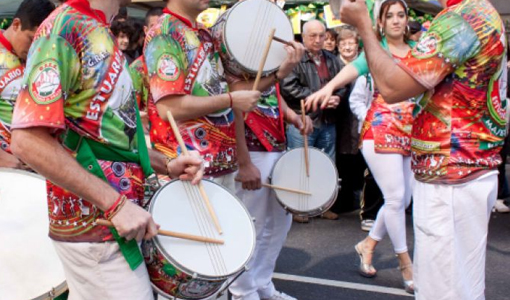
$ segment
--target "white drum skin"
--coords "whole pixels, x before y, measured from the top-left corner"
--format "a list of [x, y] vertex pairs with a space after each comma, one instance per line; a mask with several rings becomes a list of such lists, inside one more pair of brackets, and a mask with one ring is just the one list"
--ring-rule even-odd
[[246, 265], [251, 258], [255, 245], [255, 230], [251, 217], [242, 203], [231, 193], [219, 185], [209, 180], [201, 180], [220, 223], [223, 233], [219, 234], [214, 225], [203, 200], [200, 196], [197, 186], [193, 186], [188, 182], [174, 180], [162, 187], [152, 198], [149, 210], [155, 221], [163, 229], [224, 240], [224, 245], [216, 245], [162, 236], [158, 236], [148, 242], [143, 243], [142, 248], [152, 284], [159, 293], [166, 297], [175, 297], [183, 299], [202, 299], [210, 296], [217, 292], [228, 279], [244, 271]]
[[338, 172], [334, 163], [325, 153], [313, 147], [309, 147], [309, 170], [310, 176], [306, 176], [306, 170], [304, 158], [304, 148], [296, 148], [288, 151], [276, 162], [271, 174], [271, 184], [287, 188], [308, 192], [313, 195], [306, 195], [275, 189], [276, 196], [281, 205], [288, 211], [295, 215], [306, 216], [311, 217], [319, 215], [328, 210], [334, 203], [338, 195], [339, 187]]
[[0, 248], [0, 299], [19, 300], [38, 299], [36, 300], [51, 299], [60, 295], [67, 290], [64, 271], [58, 256], [55, 251], [51, 240], [48, 235], [49, 225], [46, 186], [46, 181], [39, 175], [24, 171], [11, 169], [0, 169], [0, 240], [3, 244]]
[[[225, 69], [236, 76], [249, 77], [255, 77], [258, 71], [268, 40], [271, 29], [276, 29], [275, 36], [287, 41], [294, 40], [292, 25], [282, 9], [272, 2], [265, 0], [246, 0], [237, 3], [218, 19], [216, 23], [211, 29], [215, 45], [219, 52]], [[268, 74], [276, 71], [287, 57], [287, 53], [282, 43], [272, 41], [267, 59], [263, 69], [263, 74]]]

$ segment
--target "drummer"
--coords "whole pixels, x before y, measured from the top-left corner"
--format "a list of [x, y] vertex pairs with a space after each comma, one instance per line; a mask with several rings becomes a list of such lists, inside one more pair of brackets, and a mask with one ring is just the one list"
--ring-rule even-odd
[[167, 111], [171, 111], [180, 128], [186, 147], [196, 150], [205, 158], [205, 175], [234, 192], [234, 173], [237, 167], [237, 156], [234, 117], [234, 110], [246, 112], [254, 109], [260, 96], [259, 91], [241, 91], [229, 92], [220, 59], [215, 52], [210, 33], [195, 21], [199, 13], [208, 8], [208, 3], [201, 1], [173, 0], [167, 2], [163, 15], [147, 34], [144, 55], [149, 75], [150, 94], [148, 106], [149, 118], [151, 125], [150, 137], [154, 148], [172, 158], [177, 156], [181, 151], [166, 116]]
[[[125, 0], [69, 0], [43, 22], [34, 39], [20, 93], [14, 111], [12, 125], [12, 152], [47, 179], [50, 236], [63, 265], [71, 299], [95, 299], [110, 300], [133, 299], [154, 299], [145, 265], [136, 241], [155, 236], [158, 227], [148, 212], [141, 208], [144, 192], [144, 178], [153, 171], [148, 163], [148, 156], [140, 123], [127, 63], [108, 29], [108, 24], [121, 6], [130, 2]], [[201, 160], [194, 151], [193, 156], [181, 157], [167, 162], [162, 154], [152, 162], [157, 171], [198, 182], [202, 175]], [[113, 223], [114, 229], [95, 225], [96, 218], [106, 218]], [[115, 242], [113, 235], [117, 232], [129, 242]], [[36, 4], [40, 14], [40, 0]]]
[[24, 0], [20, 5], [16, 13], [10, 26], [4, 31], [0, 30], [0, 168], [25, 168], [26, 166], [12, 154], [10, 148], [11, 134], [10, 129], [13, 110], [16, 98], [21, 88], [21, 82], [24, 72], [24, 66], [31, 43], [38, 27], [43, 21], [55, 8], [51, 1], [47, 0]]

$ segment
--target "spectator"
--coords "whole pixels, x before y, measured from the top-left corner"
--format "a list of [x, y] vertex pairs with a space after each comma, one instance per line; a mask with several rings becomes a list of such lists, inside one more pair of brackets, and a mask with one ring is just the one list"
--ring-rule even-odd
[[327, 29], [326, 32], [326, 38], [325, 40], [323, 49], [328, 51], [332, 53], [337, 56], [338, 55], [339, 55], [337, 44], [337, 40], [338, 34], [334, 29]]
[[126, 21], [114, 21], [111, 26], [111, 30], [116, 38], [119, 49], [123, 52], [127, 60], [130, 65], [135, 58], [129, 55], [130, 44], [135, 30], [131, 23]]

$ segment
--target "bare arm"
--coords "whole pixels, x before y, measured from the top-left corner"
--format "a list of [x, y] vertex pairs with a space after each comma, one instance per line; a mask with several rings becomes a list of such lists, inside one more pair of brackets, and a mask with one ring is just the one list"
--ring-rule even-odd
[[203, 116], [229, 107], [230, 105], [230, 100], [228, 94], [224, 94], [216, 96], [202, 97], [188, 95], [180, 95], [168, 96], [158, 101], [156, 104], [160, 118], [167, 121], [167, 111], [170, 110], [176, 121], [195, 119]]
[[359, 75], [357, 69], [351, 64], [347, 64], [339, 73], [320, 90], [314, 93], [306, 98], [305, 106], [307, 110], [311, 110], [316, 111], [319, 105], [320, 105], [322, 109], [325, 109], [334, 91], [344, 87], [348, 84], [354, 81]]
[[396, 63], [386, 52], [381, 46], [374, 33], [372, 27], [365, 3], [361, 0], [343, 1], [341, 12], [341, 17], [343, 21], [357, 27], [364, 44], [365, 53], [370, 70], [378, 89], [387, 103], [394, 103], [403, 101], [420, 94], [426, 91], [426, 88], [419, 83], [396, 64]]
[[261, 188], [261, 177], [260, 170], [252, 163], [246, 141], [245, 132], [245, 127], [244, 118], [242, 112], [234, 109], [236, 132], [236, 143], [238, 158], [239, 167], [239, 171], [236, 176], [235, 180], [242, 183], [243, 189], [252, 190], [256, 190]]
[[24, 164], [18, 159], [13, 155], [6, 152], [0, 149], [0, 168], [7, 168], [24, 169]]

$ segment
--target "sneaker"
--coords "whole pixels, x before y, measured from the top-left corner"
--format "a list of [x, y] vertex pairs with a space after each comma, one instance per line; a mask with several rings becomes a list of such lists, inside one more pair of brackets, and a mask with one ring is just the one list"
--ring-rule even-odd
[[373, 226], [375, 221], [370, 219], [366, 219], [361, 221], [361, 229], [364, 231], [369, 232]]
[[309, 223], [309, 217], [303, 216], [294, 215], [293, 218], [294, 221], [300, 223]]
[[297, 298], [295, 298], [284, 293], [283, 292], [275, 291], [275, 292], [271, 297], [266, 299], [261, 299], [264, 300], [297, 300]]
[[510, 208], [506, 205], [505, 206], [504, 200], [502, 200], [498, 199], [495, 204], [494, 207], [493, 211], [495, 211], [501, 213], [508, 213], [510, 212]]

